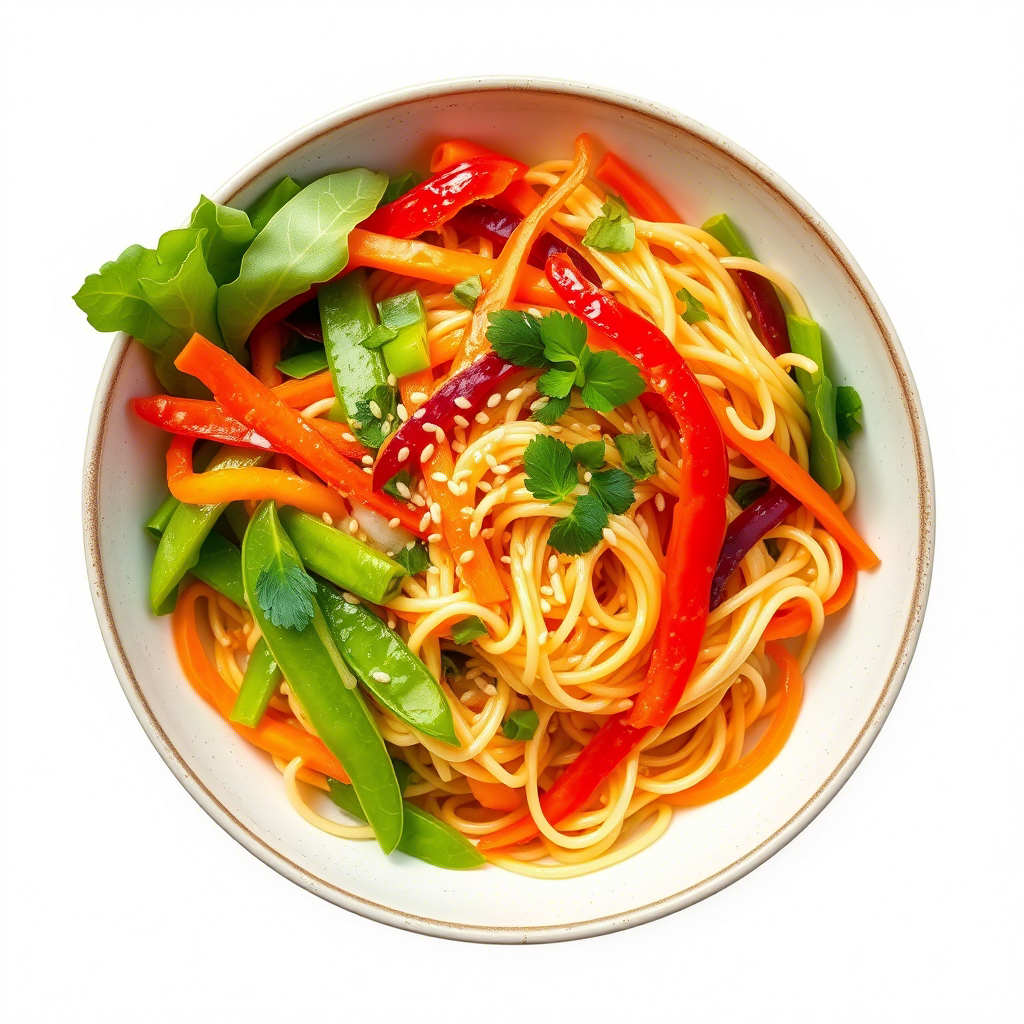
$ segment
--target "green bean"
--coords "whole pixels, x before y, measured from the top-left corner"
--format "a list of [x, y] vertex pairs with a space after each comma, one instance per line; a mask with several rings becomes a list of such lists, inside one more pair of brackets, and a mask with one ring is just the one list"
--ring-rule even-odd
[[143, 526], [146, 531], [154, 540], [159, 540], [165, 531], [170, 520], [180, 503], [173, 495], [168, 494], [161, 504], [153, 513]]
[[754, 259], [753, 253], [735, 224], [727, 214], [722, 213], [711, 218], [702, 225], [702, 229], [717, 239], [728, 251], [732, 256]]
[[240, 689], [230, 716], [231, 720], [250, 727], [255, 727], [263, 716], [275, 691], [283, 678], [279, 667], [265, 640], [261, 638], [255, 645], [249, 657]]

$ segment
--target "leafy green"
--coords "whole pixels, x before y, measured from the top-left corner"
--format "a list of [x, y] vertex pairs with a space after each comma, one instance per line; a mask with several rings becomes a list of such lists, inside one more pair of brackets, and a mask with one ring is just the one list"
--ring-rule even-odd
[[574, 446], [571, 453], [575, 462], [585, 470], [594, 471], [598, 470], [603, 465], [606, 445], [603, 439], [580, 443]]
[[338, 274], [348, 262], [348, 236], [352, 228], [373, 212], [387, 185], [386, 176], [361, 168], [327, 175], [307, 186], [278, 210], [256, 237], [243, 257], [237, 279], [221, 287], [218, 302], [218, 314], [223, 334], [230, 348], [243, 345], [252, 330], [265, 314], [287, 300], [306, 291], [313, 284], [329, 280]]
[[558, 521], [551, 529], [547, 543], [557, 551], [569, 555], [579, 555], [591, 550], [601, 539], [603, 530], [608, 524], [608, 512], [605, 506], [595, 495], [588, 493], [578, 498], [570, 515]]
[[538, 434], [527, 446], [523, 455], [523, 463], [528, 475], [525, 481], [526, 486], [537, 499], [552, 504], [557, 504], [562, 501], [574, 490], [578, 483], [577, 471], [569, 446], [560, 440], [547, 434]]
[[769, 479], [763, 478], [762, 479], [742, 481], [731, 495], [741, 508], [746, 508], [761, 497], [768, 491], [770, 484]]
[[391, 557], [411, 575], [415, 575], [425, 571], [430, 565], [429, 554], [424, 544], [416, 542], [410, 546], [406, 546]]
[[237, 277], [242, 258], [256, 234], [247, 214], [243, 211], [215, 203], [205, 196], [201, 196], [199, 202], [192, 212], [189, 227], [207, 231], [203, 241], [203, 251], [207, 267], [218, 286], [233, 280]]
[[538, 390], [543, 394], [556, 399], [568, 399], [573, 386], [576, 382], [578, 371], [574, 368], [565, 369], [551, 368], [544, 373], [538, 380]]
[[688, 324], [693, 324], [702, 321], [708, 321], [710, 318], [702, 303], [684, 288], [682, 288], [676, 293], [676, 297], [684, 304], [684, 310], [681, 315], [684, 321]]
[[[365, 395], [356, 402], [355, 415], [350, 424], [351, 428], [357, 435], [361, 443], [373, 449], [379, 449], [390, 434], [395, 420], [397, 403], [395, 390], [386, 384], [376, 384]], [[371, 407], [372, 402], [380, 409], [380, 417], [376, 416]]]
[[257, 233], [263, 230], [272, 218], [282, 207], [302, 190], [302, 186], [289, 176], [285, 176], [282, 180], [268, 190], [249, 207], [248, 215], [253, 229]]
[[541, 321], [527, 312], [504, 309], [488, 314], [489, 325], [486, 336], [495, 352], [503, 359], [522, 367], [544, 368], [549, 364], [544, 354], [544, 344], [541, 338], [540, 325]]
[[407, 193], [419, 183], [420, 179], [416, 172], [407, 171], [400, 175], [390, 178], [387, 186], [379, 202], [380, 207], [394, 201]]
[[467, 278], [453, 287], [452, 296], [459, 304], [470, 310], [474, 309], [483, 289], [482, 281], [480, 275], [476, 275]]
[[441, 654], [441, 666], [442, 676], [446, 679], [461, 676], [465, 674], [468, 658], [465, 653], [446, 649], [442, 649]]
[[570, 406], [570, 398], [567, 396], [563, 398], [549, 398], [545, 404], [532, 413], [532, 419], [545, 425], [551, 426], [567, 412]]
[[841, 385], [836, 388], [835, 398], [836, 406], [836, 422], [839, 439], [847, 445], [853, 434], [862, 429], [862, 401], [856, 389], [847, 385]]
[[636, 366], [612, 351], [605, 350], [596, 352], [588, 352], [583, 364], [584, 381], [581, 392], [584, 403], [590, 408], [599, 412], [607, 412], [638, 397], [646, 387]]
[[512, 712], [503, 724], [502, 729], [503, 734], [507, 739], [524, 741], [532, 739], [539, 724], [539, 715], [532, 709], [518, 710]]
[[306, 571], [283, 530], [275, 508], [271, 508], [271, 513], [268, 519], [269, 530], [270, 560], [260, 572], [255, 583], [255, 598], [260, 608], [274, 625], [287, 629], [303, 630], [313, 618], [314, 611], [313, 596], [316, 592], [316, 583]]
[[635, 226], [623, 201], [610, 193], [601, 208], [601, 213], [589, 226], [583, 239], [583, 244], [600, 251], [613, 252], [629, 252], [635, 245]]
[[544, 357], [553, 364], [569, 363], [579, 369], [583, 355], [587, 348], [587, 329], [583, 321], [568, 313], [551, 312], [540, 320], [540, 332], [544, 347]]
[[381, 487], [384, 492], [401, 501], [408, 501], [408, 495], [404, 496], [398, 489], [397, 484], [401, 483], [407, 488], [411, 488], [412, 477], [408, 470], [402, 469]]
[[633, 434], [624, 433], [615, 437], [613, 441], [621, 456], [624, 468], [635, 480], [643, 480], [653, 475], [657, 468], [657, 455], [649, 433]]
[[621, 469], [611, 468], [593, 474], [590, 482], [590, 493], [597, 497], [611, 514], [623, 514], [628, 511], [635, 499], [631, 477]]
[[452, 624], [452, 636], [455, 643], [460, 646], [466, 645], [479, 637], [487, 635], [487, 630], [481, 619], [477, 616], [471, 616]]

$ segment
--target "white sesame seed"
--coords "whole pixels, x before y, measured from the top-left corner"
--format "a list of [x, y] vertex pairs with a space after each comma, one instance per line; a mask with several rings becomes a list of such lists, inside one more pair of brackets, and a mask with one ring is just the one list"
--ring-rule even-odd
[[390, 519], [388, 523], [389, 527], [393, 529], [400, 525], [401, 521], [398, 517], [393, 517], [395, 518]]
[[545, 596], [549, 597], [553, 595], [553, 590], [551, 586], [547, 585], [543, 585], [539, 588], [541, 594]]
[[530, 408], [531, 413], [537, 411], [544, 406], [547, 402], [547, 400], [542, 398], [543, 399], [538, 399], [531, 403]]
[[469, 420], [457, 413], [453, 418], [453, 421], [457, 427], [464, 429], [468, 428], [470, 424]]
[[457, 454], [460, 454], [464, 452], [466, 447], [465, 443], [461, 441], [456, 440], [451, 443], [452, 450]]
[[397, 385], [397, 377], [393, 373], [389, 373], [387, 378], [387, 382], [389, 386], [394, 387]]
[[430, 565], [427, 570], [428, 574], [435, 575], [435, 576], [440, 575], [440, 568], [435, 565]]
[[428, 541], [432, 543], [440, 543], [442, 539], [442, 534], [435, 532], [428, 535]]
[[433, 422], [424, 420], [421, 424], [422, 428], [424, 431], [433, 433], [438, 427]]
[[493, 696], [497, 694], [497, 689], [495, 685], [491, 683], [485, 683], [481, 688], [483, 693], [489, 696]]
[[549, 636], [549, 630], [544, 630], [539, 634], [538, 639], [538, 645], [543, 646], [548, 642]]
[[374, 460], [371, 455], [367, 454], [367, 455], [362, 456], [361, 461], [362, 465], [372, 465]]
[[391, 676], [384, 672], [379, 670], [376, 670], [370, 673], [372, 679], [373, 679], [379, 683], [385, 684], [391, 682]]
[[361, 604], [359, 597], [352, 593], [347, 591], [343, 591], [342, 597], [347, 603], [355, 605]]
[[654, 499], [656, 508], [659, 512], [663, 512], [666, 506], [665, 497], [661, 492], [657, 492]]
[[541, 318], [541, 313], [539, 309], [535, 307], [529, 307], [527, 311], [529, 315], [535, 318]]
[[596, 433], [600, 432], [601, 428], [598, 423], [590, 423], [587, 429], [592, 432]]
[[469, 410], [472, 406], [472, 402], [463, 396], [459, 396], [454, 399], [454, 405], [460, 409]]
[[605, 527], [602, 531], [603, 538], [609, 546], [616, 546], [617, 542], [614, 533], [609, 527]]
[[341, 435], [344, 440], [348, 442], [355, 442], [355, 438], [353, 434], [345, 430]]
[[398, 462], [400, 463], [405, 462], [409, 458], [410, 452], [408, 446], [403, 446], [398, 453]]
[[473, 516], [475, 509], [471, 506], [463, 506], [460, 510], [462, 516], [468, 518]]
[[493, 467], [493, 471], [495, 475], [503, 476], [508, 474], [511, 471], [509, 466], [505, 464], [499, 464]]
[[364, 473], [371, 474], [372, 476], [372, 468], [369, 466], [365, 466], [363, 467], [362, 468]]
[[349, 521], [348, 525], [348, 529], [351, 534], [355, 535], [359, 530], [359, 526], [358, 521], [353, 518]]
[[371, 399], [368, 405], [370, 410], [375, 419], [382, 419], [382, 411], [378, 403]]
[[408, 486], [403, 482], [396, 482], [396, 488], [402, 497], [407, 500], [411, 498], [411, 492]]
[[424, 417], [426, 412], [425, 408], [420, 408], [413, 413], [411, 418], [415, 420], [419, 420]]
[[444, 483], [448, 481], [448, 477], [443, 472], [437, 471], [431, 474], [431, 479], [439, 483]]
[[428, 511], [423, 514], [419, 523], [419, 531], [422, 532], [426, 530], [430, 523], [431, 519], [429, 511]]
[[480, 531], [480, 525], [475, 519], [470, 523], [468, 532], [470, 537], [473, 538], [477, 537]]
[[502, 401], [502, 395], [495, 393], [488, 397], [486, 404], [488, 408], [495, 408]]
[[547, 599], [542, 598], [539, 603], [542, 613], [547, 614], [551, 612], [552, 608], [551, 604]]
[[388, 616], [387, 623], [388, 627], [393, 630], [397, 627], [397, 620], [393, 615], [389, 614]]
[[586, 471], [584, 474], [584, 481], [588, 483], [592, 480], [593, 476], [592, 472]]
[[439, 502], [432, 502], [429, 507], [430, 517], [435, 524], [440, 524], [441, 520], [441, 508]]
[[549, 557], [547, 565], [549, 574], [553, 574], [557, 571], [558, 565], [558, 559], [556, 555], [553, 554]]
[[477, 423], [483, 425], [489, 423], [489, 418], [486, 413], [482, 412], [478, 412], [474, 418]]
[[420, 462], [423, 463], [427, 462], [434, 455], [435, 449], [435, 444], [429, 444], [421, 451], [420, 458]]
[[662, 451], [667, 450], [670, 445], [670, 438], [666, 435], [660, 442], [659, 446]]
[[446, 435], [444, 430], [439, 426], [435, 426], [434, 433], [438, 443], [443, 443], [446, 439]]
[[518, 387], [516, 387], [507, 392], [505, 396], [506, 400], [510, 402], [514, 401], [522, 395], [523, 389]]
[[411, 393], [409, 397], [412, 402], [419, 405], [427, 401], [428, 395], [420, 390], [415, 392]]
[[464, 552], [459, 558], [459, 562], [464, 565], [469, 563], [475, 556], [475, 550], [469, 550]]
[[558, 424], [554, 424], [549, 429], [552, 434], [559, 434], [563, 431], [563, 427]]
[[477, 485], [478, 488], [486, 493], [492, 491], [492, 486], [488, 481], [481, 480]]
[[404, 423], [408, 420], [409, 416], [408, 411], [404, 404], [399, 403], [397, 406], [397, 411], [399, 419]]
[[426, 500], [421, 493], [416, 493], [412, 495], [412, 502], [415, 507], [425, 507], [427, 504]]
[[333, 519], [331, 515], [327, 512], [323, 512], [322, 517], [323, 521], [328, 525], [333, 525]]
[[501, 555], [500, 561], [505, 564], [511, 564], [511, 557], [507, 555]]
[[459, 699], [461, 703], [467, 705], [471, 703], [474, 699], [476, 695], [473, 691], [467, 691], [461, 695]]
[[497, 460], [495, 456], [489, 453], [485, 454], [485, 460], [488, 466], [493, 469], [498, 465]]
[[590, 615], [587, 619], [588, 624], [594, 627], [600, 626], [600, 623], [596, 616]]

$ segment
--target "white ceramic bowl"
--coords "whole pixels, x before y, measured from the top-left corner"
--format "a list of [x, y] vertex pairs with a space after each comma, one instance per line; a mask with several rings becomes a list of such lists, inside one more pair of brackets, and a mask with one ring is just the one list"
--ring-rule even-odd
[[394, 172], [425, 164], [430, 148], [443, 137], [466, 136], [529, 161], [570, 154], [573, 137], [583, 130], [639, 167], [693, 223], [726, 209], [747, 233], [759, 257], [789, 274], [832, 339], [844, 380], [855, 384], [863, 397], [866, 426], [852, 447], [859, 491], [852, 520], [883, 558], [877, 570], [861, 576], [852, 606], [830, 623], [808, 672], [805, 702], [791, 738], [771, 767], [744, 789], [718, 802], [677, 814], [666, 836], [640, 855], [608, 870], [570, 880], [537, 881], [490, 868], [468, 873], [443, 872], [398, 854], [385, 859], [374, 844], [339, 841], [311, 828], [289, 808], [277, 771], [195, 695], [178, 670], [167, 620], [148, 615], [146, 596], [151, 547], [140, 526], [163, 491], [163, 438], [128, 414], [127, 399], [154, 389], [144, 351], [117, 336], [98, 388], [88, 440], [84, 492], [86, 550], [98, 618], [116, 674], [144, 729], [174, 774], [207, 812], [257, 857], [316, 894], [377, 921], [445, 937], [498, 942], [550, 941], [597, 934], [648, 921], [694, 903], [741, 877], [791, 840], [834, 796], [867, 751], [892, 706], [917, 640], [930, 577], [933, 536], [933, 485], [925, 426], [910, 370], [885, 312], [849, 254], [812, 209], [770, 170], [722, 136], [662, 107], [597, 88], [546, 80], [463, 80], [419, 87], [359, 104], [321, 120], [267, 151], [213, 195], [217, 201], [244, 206], [285, 172], [303, 180], [356, 164]]

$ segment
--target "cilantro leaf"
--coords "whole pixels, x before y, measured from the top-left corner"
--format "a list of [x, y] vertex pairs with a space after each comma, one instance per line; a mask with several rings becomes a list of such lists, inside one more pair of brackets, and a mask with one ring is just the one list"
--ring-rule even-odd
[[835, 396], [836, 408], [836, 422], [839, 439], [844, 443], [848, 443], [852, 435], [862, 428], [862, 401], [856, 389], [850, 386], [844, 385], [836, 388]]
[[688, 324], [693, 324], [702, 321], [708, 321], [710, 318], [702, 303], [684, 288], [681, 288], [676, 294], [677, 299], [684, 303], [684, 310], [681, 314], [684, 321]]
[[452, 624], [452, 636], [455, 643], [460, 646], [466, 645], [479, 637], [487, 635], [487, 630], [481, 619], [477, 616], [471, 616]]
[[612, 252], [629, 252], [635, 245], [635, 226], [623, 201], [610, 193], [601, 208], [600, 216], [591, 222], [583, 239], [583, 244], [599, 251]]
[[527, 471], [526, 486], [537, 499], [556, 505], [570, 494], [578, 484], [577, 472], [568, 444], [547, 434], [538, 434], [527, 446], [523, 455], [524, 466]]
[[453, 287], [452, 296], [459, 304], [470, 310], [474, 309], [483, 289], [482, 282], [480, 275], [476, 275], [467, 278]]
[[464, 675], [466, 668], [468, 657], [464, 652], [460, 652], [444, 649], [441, 650], [441, 666], [442, 676], [447, 679]]
[[525, 311], [502, 309], [488, 315], [489, 326], [486, 335], [494, 350], [500, 357], [519, 366], [539, 368], [547, 368], [548, 362], [544, 355], [544, 345], [541, 338], [540, 321]]
[[570, 314], [554, 312], [545, 316], [540, 322], [540, 332], [544, 347], [544, 355], [551, 363], [569, 363], [576, 367], [580, 366], [584, 353], [587, 348], [587, 329], [584, 322]]
[[588, 351], [583, 362], [584, 382], [581, 392], [584, 403], [590, 408], [599, 412], [607, 412], [618, 406], [637, 398], [645, 389], [644, 383], [636, 366], [612, 351], [604, 350], [596, 352]]
[[398, 337], [398, 331], [392, 328], [379, 324], [360, 342], [363, 346], [370, 349], [377, 349]]
[[731, 495], [741, 508], [746, 508], [761, 497], [769, 490], [770, 482], [766, 479], [762, 479], [742, 481]]
[[656, 472], [657, 464], [657, 455], [650, 435], [646, 433], [636, 434], [624, 434], [615, 437], [613, 441], [621, 456], [625, 470], [636, 480], [642, 480], [651, 476]]
[[409, 501], [408, 497], [403, 495], [396, 485], [399, 483], [403, 484], [406, 488], [410, 488], [412, 477], [408, 470], [402, 469], [381, 487], [384, 492], [401, 501]]
[[541, 393], [557, 399], [568, 399], [573, 385], [576, 381], [577, 373], [576, 368], [563, 369], [555, 367], [550, 369], [539, 378], [537, 386]]
[[313, 596], [316, 591], [316, 584], [303, 566], [282, 527], [274, 507], [270, 508], [269, 525], [272, 550], [270, 560], [257, 577], [255, 587], [255, 598], [261, 609], [274, 625], [287, 629], [302, 630], [308, 625], [314, 614]]
[[534, 420], [548, 426], [555, 424], [568, 410], [570, 406], [570, 398], [567, 396], [563, 398], [549, 398], [546, 404], [531, 413]]
[[585, 442], [575, 445], [572, 449], [572, 456], [575, 462], [583, 468], [592, 472], [599, 470], [604, 461], [605, 443], [601, 438], [593, 441]]
[[411, 547], [406, 546], [392, 556], [393, 560], [402, 566], [411, 576], [425, 571], [430, 566], [430, 560], [426, 547], [421, 543], [413, 543]]
[[635, 499], [631, 477], [621, 469], [610, 468], [593, 474], [590, 483], [590, 493], [597, 497], [611, 514], [623, 514], [628, 511]]
[[532, 739], [539, 724], [539, 715], [532, 709], [526, 710], [516, 710], [511, 713], [502, 726], [503, 735], [508, 739], [524, 741]]
[[579, 497], [570, 515], [558, 521], [551, 529], [548, 540], [548, 545], [557, 551], [570, 555], [580, 555], [592, 549], [602, 538], [602, 531], [608, 524], [608, 511], [602, 502], [592, 494], [588, 493]]

